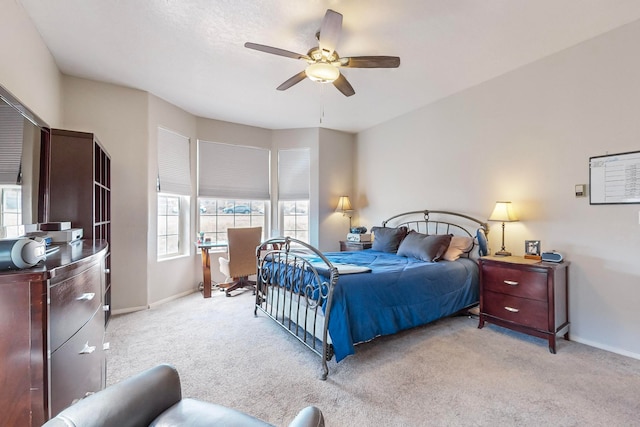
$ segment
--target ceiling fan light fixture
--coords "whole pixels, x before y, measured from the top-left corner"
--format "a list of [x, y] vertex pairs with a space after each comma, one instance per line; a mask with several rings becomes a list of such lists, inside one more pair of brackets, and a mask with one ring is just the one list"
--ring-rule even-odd
[[328, 63], [322, 62], [311, 63], [306, 69], [305, 72], [308, 78], [315, 82], [326, 83], [330, 83], [335, 81], [340, 75], [340, 71], [334, 66]]

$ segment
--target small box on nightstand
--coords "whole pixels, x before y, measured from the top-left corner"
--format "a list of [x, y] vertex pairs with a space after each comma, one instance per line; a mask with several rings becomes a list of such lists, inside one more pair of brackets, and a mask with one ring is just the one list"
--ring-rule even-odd
[[371, 234], [369, 233], [362, 234], [358, 233], [348, 233], [347, 236], [347, 241], [350, 242], [371, 242]]

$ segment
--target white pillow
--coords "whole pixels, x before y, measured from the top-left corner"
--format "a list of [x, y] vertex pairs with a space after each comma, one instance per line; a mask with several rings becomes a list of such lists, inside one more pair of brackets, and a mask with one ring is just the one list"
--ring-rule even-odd
[[454, 261], [458, 259], [462, 254], [472, 249], [473, 245], [473, 238], [466, 236], [453, 236], [447, 250], [443, 256], [443, 259], [450, 261]]

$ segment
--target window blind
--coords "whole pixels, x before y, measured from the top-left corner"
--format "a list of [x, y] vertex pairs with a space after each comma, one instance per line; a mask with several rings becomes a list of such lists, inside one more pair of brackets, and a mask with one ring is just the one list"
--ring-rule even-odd
[[286, 150], [279, 150], [278, 155], [278, 199], [282, 201], [301, 200], [305, 200], [309, 199], [310, 175], [310, 154], [309, 149], [288, 149]]
[[270, 158], [270, 150], [259, 148], [204, 141], [199, 141], [198, 161], [199, 165], [199, 196], [232, 199], [259, 200], [270, 200], [270, 170], [269, 166]]
[[0, 134], [0, 152], [3, 154], [0, 157], [0, 184], [16, 185], [21, 183], [20, 175], [24, 126], [24, 120], [21, 114], [17, 112], [14, 108], [0, 101], [0, 127], [2, 131]]
[[191, 195], [191, 190], [189, 143], [189, 138], [168, 130], [162, 128], [158, 128], [158, 191], [182, 195]]

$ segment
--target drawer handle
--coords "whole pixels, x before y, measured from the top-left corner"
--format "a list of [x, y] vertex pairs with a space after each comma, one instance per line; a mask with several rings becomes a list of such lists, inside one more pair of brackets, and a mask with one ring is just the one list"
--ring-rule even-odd
[[84, 348], [78, 353], [81, 354], [89, 354], [93, 353], [96, 349], [96, 346], [89, 346], [87, 341], [87, 343], [85, 343]]
[[519, 282], [515, 281], [508, 280], [504, 280], [503, 282], [508, 285], [512, 286], [516, 286], [519, 285]]
[[83, 294], [76, 298], [76, 300], [81, 301], [88, 301], [92, 300], [95, 296], [95, 293], [83, 293]]
[[514, 313], [518, 313], [519, 311], [519, 309], [511, 307], [506, 306], [503, 308], [508, 311]]

